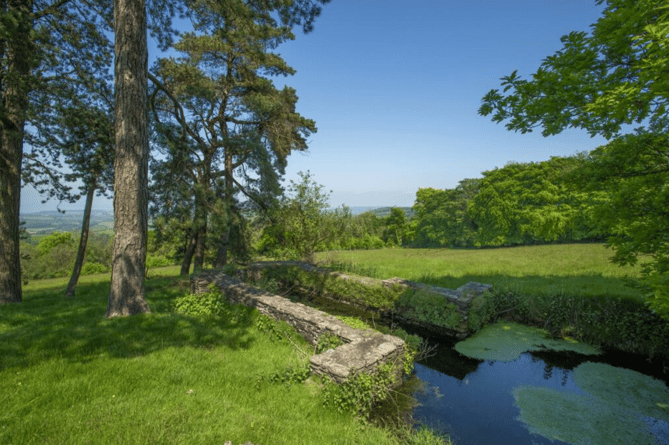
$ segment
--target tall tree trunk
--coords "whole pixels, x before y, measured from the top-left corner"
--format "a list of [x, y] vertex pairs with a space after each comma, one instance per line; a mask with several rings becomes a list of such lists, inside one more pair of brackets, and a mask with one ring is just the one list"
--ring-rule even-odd
[[226, 146], [224, 158], [224, 168], [225, 194], [224, 198], [227, 223], [226, 229], [221, 238], [221, 242], [217, 253], [217, 257], [215, 263], [215, 268], [222, 268], [227, 262], [227, 257], [229, 248], [231, 229], [233, 222], [232, 208], [234, 196], [233, 177], [234, 168], [233, 163], [233, 157], [232, 150]]
[[192, 231], [192, 234], [189, 236], [181, 266], [180, 276], [186, 276], [189, 274], [191, 263], [195, 250], [197, 243], [197, 231]]
[[230, 221], [222, 235], [214, 266], [214, 268], [219, 269], [223, 267], [227, 264], [227, 260], [231, 230]]
[[194, 221], [197, 234], [197, 241], [193, 259], [194, 271], [198, 271], [203, 268], [206, 249], [208, 211], [206, 207], [207, 203], [207, 196], [206, 191], [207, 187], [206, 183], [202, 188], [202, 190], [197, 190], [195, 198], [195, 217]]
[[4, 3], [8, 17], [2, 22], [7, 26], [0, 42], [2, 57], [5, 66], [0, 77], [0, 259], [0, 304], [22, 301], [19, 229], [20, 213], [21, 166], [22, 162], [24, 129], [28, 102], [29, 80], [31, 61], [31, 14], [33, 5], [32, 0], [9, 0]]
[[146, 10], [144, 0], [114, 0], [115, 61], [115, 140], [114, 189], [114, 243], [112, 261], [111, 286], [106, 317], [131, 315], [150, 311], [145, 298], [144, 280], [148, 231], [148, 154], [149, 150], [148, 129], [148, 60]]
[[90, 218], [94, 193], [97, 187], [95, 180], [92, 180], [88, 186], [80, 239], [77, 256], [71, 277], [64, 295], [68, 297], [74, 297], [75, 291], [83, 264], [89, 232]]
[[206, 223], [199, 227], [198, 231], [197, 240], [193, 262], [194, 264], [194, 270], [200, 270], [203, 268], [206, 249], [207, 228]]

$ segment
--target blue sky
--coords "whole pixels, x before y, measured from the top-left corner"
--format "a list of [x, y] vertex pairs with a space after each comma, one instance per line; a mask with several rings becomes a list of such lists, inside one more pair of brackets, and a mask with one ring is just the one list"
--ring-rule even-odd
[[[505, 127], [477, 114], [483, 96], [491, 89], [499, 87], [499, 79], [517, 69], [520, 75], [527, 76], [536, 70], [542, 59], [561, 48], [560, 37], [574, 30], [585, 30], [600, 17], [603, 7], [590, 0], [334, 0], [323, 9], [311, 34], [296, 33], [296, 40], [282, 45], [277, 50], [297, 72], [295, 76], [274, 79], [277, 85], [287, 84], [295, 88], [299, 97], [297, 111], [316, 122], [319, 131], [311, 136], [308, 154], [297, 153], [289, 156], [286, 180], [298, 180], [297, 172], [309, 170], [317, 183], [332, 191], [330, 206], [411, 206], [420, 187], [454, 188], [461, 179], [479, 177], [483, 171], [503, 166], [510, 161], [525, 162], [546, 160], [552, 156], [566, 156], [597, 147], [605, 142], [603, 138], [590, 138], [583, 130], [570, 130], [545, 139], [538, 133], [524, 134], [509, 132]], [[41, 206], [34, 192], [24, 187], [21, 212], [55, 209], [55, 203]], [[96, 197], [96, 209], [111, 209], [111, 202]], [[83, 209], [83, 200], [74, 205], [61, 205], [65, 209]]]

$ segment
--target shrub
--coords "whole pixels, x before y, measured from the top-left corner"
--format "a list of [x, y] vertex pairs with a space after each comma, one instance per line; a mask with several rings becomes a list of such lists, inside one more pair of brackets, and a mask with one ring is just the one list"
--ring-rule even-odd
[[88, 263], [83, 264], [81, 271], [81, 275], [88, 275], [100, 273], [104, 273], [108, 272], [108, 268], [105, 266], [99, 263], [90, 263], [86, 262]]
[[228, 305], [223, 302], [222, 296], [219, 290], [213, 286], [210, 286], [211, 292], [200, 294], [189, 294], [176, 298], [174, 305], [174, 311], [188, 316], [210, 318], [220, 318], [224, 317], [230, 313]]
[[418, 320], [450, 328], [457, 328], [463, 323], [463, 319], [454, 303], [450, 302], [444, 297], [440, 295], [420, 290], [413, 292], [406, 292], [398, 301], [398, 307], [405, 310], [405, 315], [409, 316]]
[[326, 384], [323, 390], [323, 404], [334, 408], [341, 412], [352, 412], [364, 418], [368, 418], [375, 404], [387, 398], [395, 381], [395, 366], [391, 363], [387, 363], [378, 367], [374, 373], [359, 373], [340, 384], [336, 384], [331, 381]]
[[173, 265], [175, 262], [162, 255], [154, 255], [148, 254], [146, 260], [146, 267], [149, 268], [169, 266]]
[[337, 336], [328, 332], [327, 332], [318, 337], [318, 341], [316, 347], [316, 354], [320, 354], [331, 349], [334, 349], [343, 344], [342, 340]]

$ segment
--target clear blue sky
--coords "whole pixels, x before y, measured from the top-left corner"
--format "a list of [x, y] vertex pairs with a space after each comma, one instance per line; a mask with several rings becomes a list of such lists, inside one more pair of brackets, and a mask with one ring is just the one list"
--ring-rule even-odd
[[[295, 88], [299, 97], [297, 111], [316, 122], [319, 131], [311, 136], [308, 154], [296, 153], [289, 157], [286, 179], [298, 180], [297, 172], [309, 170], [317, 183], [332, 191], [330, 206], [412, 206], [418, 187], [454, 188], [461, 179], [479, 177], [483, 171], [503, 166], [510, 161], [525, 162], [546, 160], [552, 156], [566, 156], [597, 147], [605, 142], [602, 138], [590, 138], [583, 130], [573, 130], [545, 139], [538, 133], [524, 134], [509, 132], [503, 126], [477, 114], [483, 95], [499, 85], [499, 79], [517, 69], [520, 75], [527, 76], [536, 70], [542, 59], [561, 48], [560, 37], [574, 30], [585, 30], [600, 17], [603, 8], [591, 0], [334, 0], [323, 9], [311, 34], [296, 33], [297, 39], [276, 49], [297, 72], [295, 76], [274, 79], [278, 86], [286, 84]], [[35, 193], [23, 188], [22, 213], [55, 208], [55, 203], [41, 206]], [[97, 197], [97, 208], [111, 209], [111, 203]], [[83, 208], [83, 200], [75, 205], [61, 205], [65, 209]]]

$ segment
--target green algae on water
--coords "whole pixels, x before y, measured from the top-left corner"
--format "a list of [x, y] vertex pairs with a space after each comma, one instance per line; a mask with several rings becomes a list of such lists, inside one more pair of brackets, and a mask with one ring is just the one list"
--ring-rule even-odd
[[541, 350], [571, 351], [587, 355], [596, 355], [602, 352], [598, 349], [572, 339], [551, 339], [545, 330], [515, 323], [499, 322], [492, 325], [487, 326], [469, 338], [456, 344], [455, 349], [460, 353], [469, 357], [482, 360], [512, 361], [518, 358], [523, 352]]
[[646, 430], [646, 426], [638, 417], [618, 408], [614, 405], [597, 397], [568, 392], [564, 392], [544, 387], [517, 387], [513, 392], [516, 403], [521, 410], [518, 419], [526, 424], [531, 433], [540, 435], [552, 440], [558, 440], [575, 445], [609, 445], [613, 444], [638, 445], [653, 445], [655, 441], [651, 434]]
[[[559, 391], [542, 387], [519, 387], [514, 389], [513, 393], [516, 403], [521, 411], [517, 419], [525, 423], [532, 433], [541, 435], [552, 440], [556, 439], [576, 445], [585, 444], [654, 444], [655, 440], [649, 431], [649, 424], [662, 425], [669, 421], [669, 390], [664, 383], [635, 371], [615, 367], [605, 364], [586, 362], [574, 369], [574, 381], [586, 394]], [[641, 419], [656, 418], [647, 425]]]
[[669, 390], [663, 382], [635, 371], [611, 366], [606, 364], [587, 362], [578, 366], [574, 371], [574, 381], [580, 388], [589, 394], [616, 406], [644, 415], [667, 421], [669, 421]]

